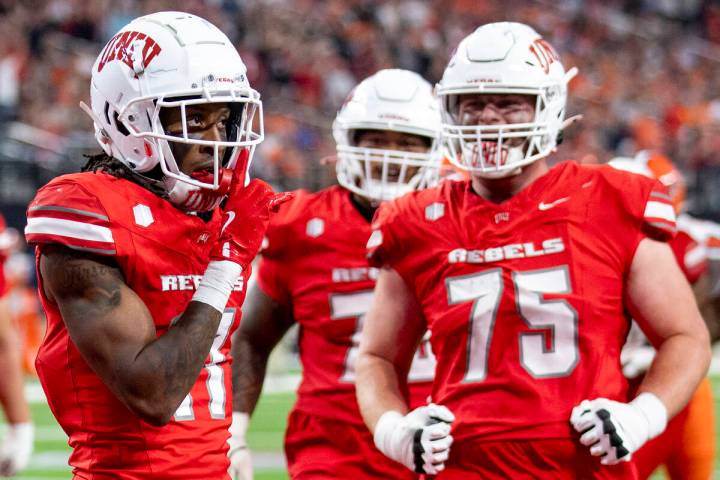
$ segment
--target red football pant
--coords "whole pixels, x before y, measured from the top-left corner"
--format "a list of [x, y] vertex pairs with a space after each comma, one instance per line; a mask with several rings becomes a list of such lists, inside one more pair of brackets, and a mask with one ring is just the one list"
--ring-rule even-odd
[[470, 479], [495, 480], [529, 480], [541, 479], [546, 480], [611, 479], [634, 480], [638, 479], [635, 467], [632, 463], [625, 462], [611, 466], [601, 465], [599, 458], [590, 456], [589, 449], [577, 441], [568, 439], [540, 439], [536, 440], [484, 442], [459, 442], [452, 445], [449, 459], [443, 472], [434, 477], [426, 476], [439, 480], [466, 480]]
[[373, 479], [390, 479], [415, 480], [419, 476], [402, 465], [384, 456], [374, 445], [372, 435], [364, 425], [359, 426], [324, 418], [293, 410], [289, 417], [285, 441], [285, 450], [290, 478], [294, 480], [326, 480], [348, 479], [352, 480]]

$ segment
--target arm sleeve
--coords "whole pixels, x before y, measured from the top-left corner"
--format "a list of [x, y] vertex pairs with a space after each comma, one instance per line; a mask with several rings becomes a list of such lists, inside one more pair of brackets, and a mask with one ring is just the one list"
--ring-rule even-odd
[[28, 223], [25, 228], [25, 235], [28, 243], [37, 245], [50, 244], [59, 244], [77, 250], [86, 251], [96, 254], [114, 256], [117, 252], [112, 223], [107, 213], [98, 198], [76, 183], [71, 181], [53, 182], [41, 188], [29, 206], [27, 212]]

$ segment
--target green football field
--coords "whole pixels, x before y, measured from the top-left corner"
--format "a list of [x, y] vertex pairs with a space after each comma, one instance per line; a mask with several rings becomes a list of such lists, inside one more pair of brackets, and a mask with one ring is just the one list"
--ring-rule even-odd
[[[248, 440], [252, 448], [256, 465], [255, 480], [274, 480], [287, 479], [282, 453], [283, 434], [287, 415], [294, 401], [294, 393], [272, 393], [262, 397], [252, 421]], [[29, 468], [15, 478], [28, 480], [70, 479], [70, 469], [67, 465], [67, 458], [70, 450], [67, 444], [67, 437], [57, 424], [45, 402], [33, 402], [31, 405], [33, 418], [36, 428], [35, 452]]]
[[[282, 449], [283, 435], [287, 414], [294, 400], [294, 393], [272, 393], [263, 395], [253, 418], [249, 432], [249, 443], [253, 452], [255, 468], [255, 479], [260, 480], [279, 480], [288, 478], [283, 465]], [[38, 480], [70, 478], [70, 470], [67, 464], [68, 448], [65, 435], [58, 426], [46, 405], [41, 401], [32, 402], [33, 419], [36, 425], [36, 438], [35, 451], [30, 467], [16, 478], [27, 480]], [[720, 375], [712, 378], [716, 409], [716, 430], [720, 433]], [[715, 478], [720, 478], [720, 467], [716, 467]], [[664, 478], [663, 475], [656, 474], [653, 478]]]

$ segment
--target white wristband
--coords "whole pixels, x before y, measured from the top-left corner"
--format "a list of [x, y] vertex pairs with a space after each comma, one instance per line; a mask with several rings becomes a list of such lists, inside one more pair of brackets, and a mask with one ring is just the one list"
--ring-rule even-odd
[[245, 412], [233, 411], [232, 416], [232, 422], [229, 431], [232, 437], [244, 440], [247, 432], [249, 421], [249, 414]]
[[376, 424], [373, 437], [375, 446], [387, 456], [392, 456], [390, 441], [392, 437], [392, 434], [398, 423], [405, 417], [400, 413], [393, 410], [388, 410], [380, 417]]
[[243, 270], [241, 266], [235, 262], [224, 260], [216, 260], [209, 263], [196, 291], [191, 300], [204, 303], [214, 308], [220, 312], [223, 312], [237, 280]]
[[33, 423], [29, 422], [25, 422], [23, 423], [9, 424], [8, 429], [16, 438], [27, 439], [32, 443], [34, 436], [34, 427]]
[[643, 392], [629, 403], [641, 412], [648, 422], [648, 430], [650, 439], [654, 438], [661, 434], [666, 428], [668, 417], [667, 409], [660, 399], [652, 393], [648, 392]]

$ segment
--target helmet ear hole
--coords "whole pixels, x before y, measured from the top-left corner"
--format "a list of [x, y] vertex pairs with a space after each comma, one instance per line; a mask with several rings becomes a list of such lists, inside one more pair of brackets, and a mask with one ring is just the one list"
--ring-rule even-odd
[[109, 125], [111, 123], [109, 115], [109, 110], [110, 104], [106, 100], [104, 110], [105, 119]]
[[123, 123], [119, 121], [118, 114], [116, 110], [114, 113], [113, 111], [113, 121], [118, 132], [127, 137], [130, 133], [129, 132]]

